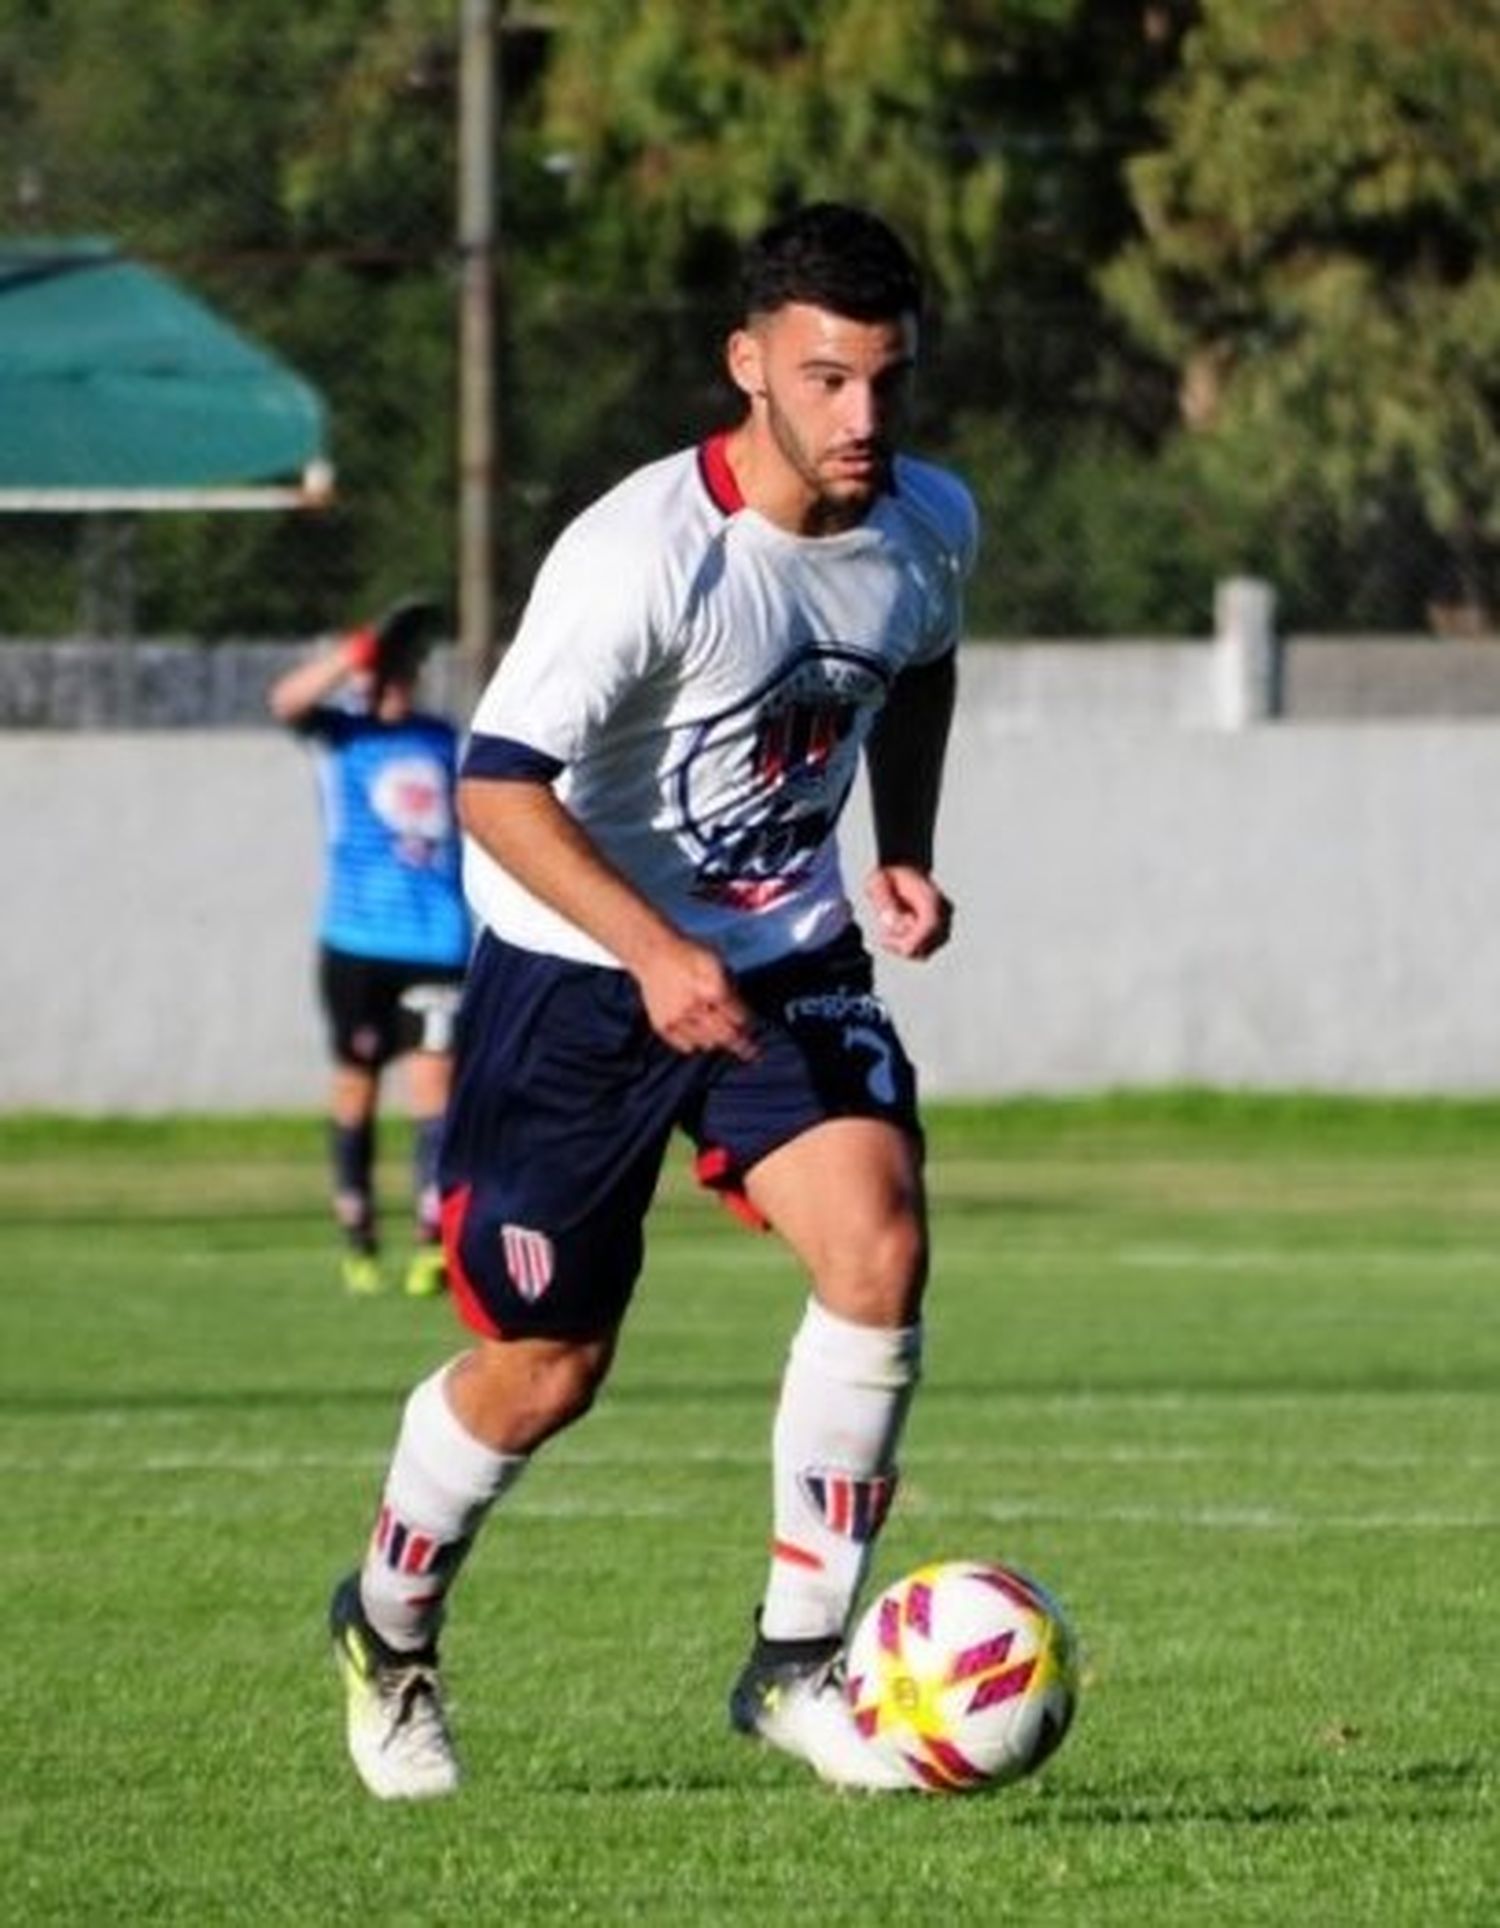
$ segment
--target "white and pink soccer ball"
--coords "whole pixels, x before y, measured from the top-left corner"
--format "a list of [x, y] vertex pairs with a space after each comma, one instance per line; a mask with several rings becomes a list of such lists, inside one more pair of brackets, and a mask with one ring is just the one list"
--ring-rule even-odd
[[1035, 1770], [1055, 1752], [1070, 1728], [1078, 1697], [1077, 1646], [1060, 1604], [1036, 1581], [1010, 1567], [978, 1561], [951, 1559], [922, 1566], [885, 1589], [863, 1613], [848, 1648], [846, 1691], [858, 1727], [873, 1746], [900, 1764], [915, 1786], [938, 1792], [964, 1792], [1011, 1782]]

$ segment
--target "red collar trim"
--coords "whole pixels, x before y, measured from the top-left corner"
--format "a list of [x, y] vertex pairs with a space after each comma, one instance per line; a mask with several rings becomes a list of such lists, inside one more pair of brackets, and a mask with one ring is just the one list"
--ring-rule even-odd
[[[730, 431], [721, 431], [708, 438], [698, 446], [697, 455], [699, 470], [705, 487], [716, 507], [726, 515], [737, 513], [747, 506], [728, 458], [727, 447]], [[900, 493], [893, 464], [886, 492], [893, 497]]]
[[700, 472], [705, 486], [715, 505], [726, 515], [741, 511], [746, 505], [728, 458], [727, 449], [729, 431], [721, 431], [700, 444], [697, 453]]

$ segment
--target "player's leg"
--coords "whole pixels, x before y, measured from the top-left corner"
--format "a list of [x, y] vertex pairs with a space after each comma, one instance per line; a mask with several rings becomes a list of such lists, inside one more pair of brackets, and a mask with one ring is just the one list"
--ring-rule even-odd
[[762, 1633], [771, 1640], [843, 1637], [896, 1489], [898, 1447], [920, 1368], [922, 1332], [920, 1310], [928, 1258], [921, 1168], [914, 1143], [902, 1130], [872, 1119], [831, 1120], [778, 1149], [747, 1174], [747, 1194], [804, 1263], [812, 1290], [785, 1367], [773, 1437], [774, 1489], [773, 1557], [761, 1616]]
[[807, 1758], [828, 1779], [890, 1785], [854, 1735], [835, 1681], [843, 1640], [896, 1484], [896, 1452], [921, 1361], [920, 1307], [927, 1267], [927, 1236], [914, 1073], [884, 1007], [872, 991], [870, 959], [852, 930], [821, 954], [745, 978], [742, 984], [763, 1022], [756, 1062], [729, 1070], [717, 1082], [695, 1127], [703, 1151], [699, 1173], [785, 1237], [807, 1270], [812, 1290], [787, 1360], [774, 1428], [772, 1559], [753, 1652], [730, 1701], [733, 1723]]
[[914, 1142], [896, 1127], [866, 1119], [835, 1119], [779, 1148], [749, 1172], [745, 1189], [756, 1208], [792, 1247], [806, 1267], [813, 1287], [784, 1369], [773, 1433], [773, 1552], [753, 1650], [730, 1701], [733, 1724], [807, 1758], [825, 1778], [846, 1785], [903, 1788], [906, 1776], [872, 1754], [855, 1732], [842, 1698], [840, 1667], [846, 1632], [897, 1482], [897, 1449], [921, 1363], [920, 1305], [927, 1255], [920, 1168]]
[[438, 1168], [443, 1123], [451, 1085], [451, 1057], [446, 1053], [418, 1049], [410, 1054], [406, 1066], [412, 1125], [412, 1183], [415, 1223], [415, 1249], [406, 1274], [405, 1289], [411, 1297], [425, 1297], [440, 1293], [447, 1284], [442, 1249]]
[[438, 1642], [450, 1590], [491, 1508], [521, 1477], [535, 1449], [586, 1411], [610, 1364], [614, 1343], [612, 1335], [595, 1340], [487, 1339], [419, 1384], [408, 1399], [364, 1562], [336, 1588], [330, 1611], [331, 1631], [347, 1690], [347, 1739], [351, 1756], [367, 1788], [382, 1799], [419, 1799], [449, 1794], [459, 1783], [459, 1769], [445, 1715], [438, 1665]]
[[352, 1293], [371, 1293], [381, 1288], [378, 1264], [378, 1217], [375, 1186], [379, 1073], [362, 1065], [341, 1062], [334, 1067], [331, 1086], [329, 1136], [334, 1212], [345, 1241], [344, 1282]]
[[407, 1406], [362, 1569], [338, 1588], [333, 1607], [334, 1637], [350, 1694], [348, 1746], [367, 1787], [388, 1799], [446, 1792], [458, 1779], [436, 1683], [437, 1639], [451, 1587], [483, 1519], [520, 1476], [535, 1449], [585, 1411], [607, 1371], [642, 1256], [642, 1226], [672, 1123], [684, 1063], [661, 1046], [662, 1076], [642, 1075], [638, 1001], [619, 973], [568, 966], [489, 942], [469, 980], [442, 1156], [444, 1244], [454, 1305], [480, 1340], [475, 1349], [419, 1386]]
[[425, 1379], [409, 1397], [361, 1575], [362, 1600], [369, 1622], [389, 1647], [402, 1651], [433, 1648], [441, 1631], [448, 1594], [489, 1506], [520, 1476], [534, 1451], [586, 1412], [612, 1361], [616, 1337], [611, 1333], [593, 1339], [529, 1337], [487, 1338]]
[[380, 1077], [386, 1054], [376, 986], [369, 961], [324, 946], [319, 956], [319, 987], [333, 1063], [328, 1130], [333, 1209], [346, 1246], [342, 1267], [345, 1286], [354, 1293], [368, 1293], [380, 1290], [378, 1211], [375, 1184]]
[[405, 1291], [412, 1297], [433, 1297], [446, 1287], [446, 1274], [442, 1255], [438, 1166], [443, 1124], [451, 1087], [453, 1026], [460, 994], [458, 973], [413, 972], [413, 980], [401, 995], [403, 1042], [409, 1047], [405, 1063], [408, 1104], [412, 1123], [412, 1184], [415, 1248], [405, 1276]]

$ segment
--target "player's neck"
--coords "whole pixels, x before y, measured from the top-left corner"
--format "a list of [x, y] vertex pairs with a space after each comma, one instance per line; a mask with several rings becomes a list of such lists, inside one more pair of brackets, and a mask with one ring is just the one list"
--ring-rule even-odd
[[725, 455], [743, 503], [778, 528], [795, 535], [813, 537], [839, 534], [864, 522], [872, 505], [869, 501], [847, 502], [832, 501], [807, 482], [764, 435], [757, 435], [750, 423], [730, 432], [724, 443]]

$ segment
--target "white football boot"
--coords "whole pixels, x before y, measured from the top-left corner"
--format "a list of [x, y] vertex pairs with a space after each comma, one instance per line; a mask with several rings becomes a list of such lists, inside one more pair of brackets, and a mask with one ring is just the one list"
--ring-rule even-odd
[[447, 1795], [458, 1787], [460, 1774], [444, 1715], [435, 1648], [405, 1654], [387, 1646], [365, 1620], [356, 1575], [349, 1576], [336, 1588], [330, 1607], [330, 1627], [335, 1655], [346, 1689], [348, 1751], [368, 1791], [383, 1800], [420, 1800]]
[[730, 1695], [729, 1712], [731, 1727], [804, 1760], [822, 1780], [834, 1787], [884, 1792], [912, 1791], [915, 1783], [898, 1761], [887, 1757], [859, 1732], [844, 1691], [842, 1641], [836, 1636], [823, 1640], [771, 1641], [757, 1635], [755, 1646]]

